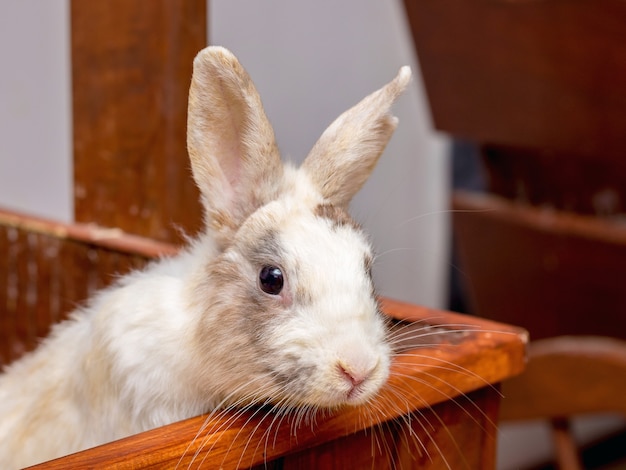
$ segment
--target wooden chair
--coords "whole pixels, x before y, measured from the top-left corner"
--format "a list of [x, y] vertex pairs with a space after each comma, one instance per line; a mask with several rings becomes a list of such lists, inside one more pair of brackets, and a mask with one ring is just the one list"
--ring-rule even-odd
[[551, 425], [554, 445], [560, 467], [564, 469], [583, 469], [576, 444], [572, 437], [568, 417], [588, 413], [618, 412], [626, 418], [626, 341], [602, 336], [562, 336], [535, 341], [529, 350], [529, 365], [522, 375], [505, 381], [502, 389], [504, 396], [499, 419], [506, 421], [517, 421], [549, 418]]
[[528, 327], [533, 340], [564, 335], [599, 335], [619, 337], [626, 340], [626, 291], [623, 286], [626, 275], [626, 228], [621, 221], [538, 207], [520, 203], [495, 195], [458, 192], [453, 197], [454, 222], [467, 289], [472, 305], [482, 316]]
[[570, 430], [568, 417], [591, 413], [616, 412], [626, 417], [626, 320], [626, 294], [622, 285], [626, 275], [626, 229], [621, 222], [560, 211], [548, 210], [513, 202], [502, 197], [458, 192], [453, 198], [454, 220], [463, 267], [472, 304], [484, 316], [523, 325], [531, 331], [532, 338], [527, 369], [521, 376], [505, 382], [500, 417], [505, 421], [549, 419], [554, 437], [555, 448], [561, 468], [568, 469], [583, 468]]
[[[601, 376], [584, 374], [606, 369], [605, 356], [591, 354], [583, 361], [572, 340], [550, 339], [564, 335], [597, 335], [624, 339], [626, 295], [623, 286], [626, 262], [626, 230], [622, 221], [626, 208], [626, 161], [623, 157], [626, 146], [626, 37], [623, 33], [626, 4], [618, 0], [602, 0], [594, 2], [549, 2], [442, 0], [405, 0], [406, 12], [414, 38], [435, 125], [439, 129], [476, 142], [483, 159], [488, 195], [455, 194], [452, 205], [455, 234], [459, 247], [462, 272], [473, 311], [479, 315], [523, 325], [537, 345], [531, 341], [528, 372], [504, 387], [510, 397], [503, 402], [503, 418], [514, 408], [518, 417], [539, 415], [535, 402], [524, 402], [513, 387], [549, 387], [561, 382], [563, 393], [576, 383], [579, 397], [593, 386], [571, 377], [566, 365], [578, 360], [590, 368], [580, 374], [595, 380], [613, 400], [596, 397], [596, 410], [611, 404], [613, 411], [623, 411], [622, 376], [608, 374]], [[591, 411], [587, 398], [565, 410], [559, 408], [554, 392], [543, 401], [543, 417], [548, 418]], [[623, 357], [623, 344], [619, 341], [580, 338], [581, 349], [598, 348], [612, 350], [611, 361]], [[552, 349], [563, 355], [558, 360], [546, 352]], [[561, 436], [563, 420], [554, 421]], [[560, 349], [564, 342], [572, 347], [568, 353]]]

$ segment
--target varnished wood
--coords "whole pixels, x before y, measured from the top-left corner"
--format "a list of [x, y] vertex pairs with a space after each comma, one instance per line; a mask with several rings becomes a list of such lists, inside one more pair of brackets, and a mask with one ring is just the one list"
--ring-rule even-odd
[[202, 216], [195, 185], [191, 178], [186, 149], [186, 121], [187, 97], [194, 55], [206, 45], [206, 0], [110, 0], [106, 2], [71, 0], [71, 43], [74, 157], [74, 200], [76, 221], [119, 228], [127, 232], [165, 241], [180, 241], [180, 228], [194, 234], [199, 228]]
[[178, 248], [173, 244], [161, 242], [148, 238], [127, 233], [118, 228], [107, 228], [93, 224], [76, 223], [72, 224], [64, 223], [41, 217], [27, 215], [19, 212], [0, 208], [0, 225], [9, 229], [16, 229], [19, 233], [30, 234], [38, 234], [62, 240], [71, 240], [88, 245], [96, 245], [109, 249], [127, 254], [137, 255], [147, 258], [155, 258], [159, 256], [172, 255], [178, 252]]
[[618, 413], [626, 417], [626, 341], [605, 337], [582, 336], [568, 337], [562, 336], [535, 341], [530, 344], [527, 368], [521, 375], [503, 382], [503, 396], [500, 417], [502, 421], [512, 421], [548, 419], [560, 468], [576, 470], [583, 468], [574, 437], [570, 427], [570, 418], [581, 414]]
[[[495, 444], [498, 395], [496, 389], [482, 389], [469, 394], [460, 404], [448, 400], [429, 409], [423, 403], [413, 417], [402, 418], [380, 425], [374, 420], [366, 420], [364, 425], [374, 426], [360, 432], [361, 421], [341, 414], [327, 420], [318, 418], [314, 429], [304, 424], [293, 431], [290, 419], [286, 419], [268, 431], [271, 417], [260, 423], [261, 419], [248, 415], [227, 423], [228, 430], [206, 434], [197, 432], [206, 428], [205, 417], [195, 418], [43, 464], [31, 468], [44, 470], [75, 468], [125, 469], [174, 468], [177, 464], [182, 468], [221, 468], [225, 469], [257, 467], [265, 468], [264, 460], [283, 469], [347, 468], [354, 469], [391, 468], [446, 469], [445, 461], [453, 468], [465, 467], [487, 469], [494, 468]], [[214, 419], [208, 423], [209, 427], [220, 425]], [[196, 453], [202, 444], [204, 448]]]
[[626, 341], [606, 337], [580, 336], [571, 337], [563, 336], [536, 341], [531, 344], [527, 369], [518, 377], [510, 379], [503, 384], [503, 393], [507, 398], [502, 401], [501, 418], [508, 421], [572, 416], [576, 414], [616, 412], [626, 416]]
[[594, 156], [578, 156], [571, 153], [557, 152], [542, 149], [518, 148], [490, 145], [483, 145], [481, 149], [487, 182], [487, 190], [491, 193], [528, 204], [576, 213], [606, 217], [618, 216], [626, 212], [626, 158], [620, 158], [610, 161]]
[[626, 146], [626, 96], [623, 92], [626, 81], [626, 37], [623, 32], [626, 21], [626, 4], [619, 0], [573, 1], [405, 0], [406, 12], [414, 39], [434, 122], [438, 129], [485, 144], [500, 144], [543, 149], [610, 160], [623, 159], [623, 150]]
[[465, 284], [475, 313], [529, 329], [532, 340], [561, 335], [604, 335], [626, 338], [626, 292], [622, 281], [626, 278], [626, 229], [620, 219], [612, 220], [556, 211], [548, 208], [534, 207], [495, 196], [456, 192], [453, 199], [453, 216]]
[[495, 468], [496, 423], [498, 404], [498, 393], [496, 389], [484, 388], [457, 399], [458, 403], [447, 401], [429, 408], [424, 408], [413, 414], [409, 424], [400, 418], [342, 438], [338, 438], [306, 450], [285, 456], [280, 461], [284, 470], [344, 468], [342, 469], [418, 469], [473, 468], [488, 469]]
[[41, 338], [47, 334], [51, 325], [62, 319], [98, 289], [102, 288], [114, 281], [116, 276], [142, 266], [149, 260], [161, 255], [170, 255], [178, 252], [175, 246], [128, 234], [118, 229], [110, 229], [84, 224], [65, 224], [0, 209], [0, 257], [5, 260], [5, 265], [0, 268], [0, 365], [11, 362], [27, 351], [34, 349]]
[[[359, 452], [366, 454], [352, 458], [352, 464], [362, 461], [362, 465], [349, 468], [371, 468], [372, 461], [386, 462], [389, 457], [385, 448], [379, 456], [373, 447], [371, 432], [386, 432], [399, 425], [399, 430], [393, 433], [392, 458], [413, 465], [407, 468], [440, 468], [445, 459], [455, 462], [470, 462], [470, 468], [492, 468], [495, 445], [498, 391], [489, 385], [520, 372], [523, 367], [525, 335], [519, 330], [478, 319], [432, 310], [425, 311], [420, 308], [410, 317], [417, 322], [416, 328], [428, 328], [429, 343], [395, 358], [389, 383], [373, 403], [361, 407], [345, 409], [333, 415], [317, 417], [314, 425], [304, 422], [294, 430], [292, 418], [277, 419], [260, 412], [249, 412], [237, 418], [231, 413], [222, 418], [198, 417], [150, 431], [38, 466], [33, 468], [49, 469], [73, 467], [130, 469], [145, 468], [171, 468], [179, 463], [184, 467], [196, 468], [201, 462], [208, 468], [245, 468], [321, 445], [369, 429], [357, 439]], [[317, 468], [329, 448], [325, 447], [320, 455], [317, 450], [287, 458], [293, 466], [283, 468]], [[419, 455], [420, 444], [412, 440], [417, 436], [423, 439], [427, 454]], [[351, 453], [337, 455], [338, 463], [350, 459]], [[388, 421], [393, 422], [379, 431], [370, 429]], [[408, 425], [415, 428], [416, 436], [403, 427]], [[341, 442], [329, 445], [346, 450]], [[408, 304], [398, 304], [407, 314]], [[300, 467], [304, 460], [312, 465]], [[386, 300], [387, 307], [396, 303]], [[430, 328], [435, 328], [436, 340]], [[473, 447], [466, 451], [469, 442]]]

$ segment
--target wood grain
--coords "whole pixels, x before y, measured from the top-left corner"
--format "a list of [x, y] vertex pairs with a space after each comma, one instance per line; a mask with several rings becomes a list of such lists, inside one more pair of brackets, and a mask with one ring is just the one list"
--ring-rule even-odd
[[[417, 313], [411, 317], [442, 329], [438, 345], [411, 350], [395, 358], [390, 380], [377, 399], [369, 405], [346, 409], [329, 416], [316, 418], [315, 425], [296, 425], [291, 417], [276, 421], [273, 415], [262, 412], [230, 413], [223, 417], [196, 417], [40, 465], [32, 468], [51, 469], [74, 467], [130, 469], [145, 468], [174, 468], [177, 464], [184, 468], [248, 468], [314, 447], [316, 450], [285, 459], [294, 466], [280, 468], [319, 468], [320, 460], [338, 458], [337, 462], [352, 462], [352, 468], [372, 468], [372, 455], [375, 462], [411, 462], [410, 468], [440, 468], [446, 458], [454, 462], [469, 462], [470, 468], [493, 468], [499, 393], [489, 385], [521, 372], [523, 368], [525, 336], [523, 331], [504, 326], [502, 332], [492, 329], [495, 323], [430, 310], [426, 318]], [[373, 450], [372, 432], [393, 433], [391, 449]], [[356, 444], [345, 443], [341, 439], [363, 431]], [[323, 456], [338, 446], [344, 450], [336, 456]], [[346, 451], [351, 445], [357, 445], [356, 456]], [[371, 431], [382, 423], [387, 423], [378, 431]], [[334, 442], [318, 451], [317, 446]], [[423, 328], [424, 324], [416, 323], [415, 328]], [[423, 439], [422, 447], [414, 438]], [[460, 318], [466, 319], [461, 325], [456, 321]], [[432, 318], [439, 318], [438, 323], [431, 323]], [[303, 462], [308, 462], [309, 466], [299, 467]], [[445, 338], [454, 338], [448, 343]]]
[[186, 149], [186, 121], [187, 99], [194, 55], [206, 45], [206, 0], [112, 0], [104, 2], [73, 0], [71, 4], [71, 36], [73, 111], [75, 220], [86, 223], [91, 222], [164, 241], [181, 241], [179, 228], [195, 234], [200, 227], [202, 216], [197, 190], [191, 176]]

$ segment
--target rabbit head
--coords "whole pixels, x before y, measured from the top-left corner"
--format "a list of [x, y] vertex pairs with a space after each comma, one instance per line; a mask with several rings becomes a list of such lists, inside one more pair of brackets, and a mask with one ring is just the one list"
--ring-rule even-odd
[[373, 254], [367, 237], [346, 211], [351, 199], [368, 178], [398, 122], [388, 110], [410, 80], [410, 68], [403, 67], [395, 79], [340, 116], [328, 127], [299, 169], [282, 164], [272, 128], [250, 77], [229, 50], [210, 46], [196, 56], [189, 100], [188, 125], [188, 147], [194, 178], [200, 190], [205, 213], [206, 233], [198, 242], [213, 246], [211, 254], [201, 261], [191, 289], [191, 303], [198, 315], [195, 370], [199, 386], [226, 404], [269, 403], [285, 406], [331, 407], [362, 403], [373, 397], [388, 378], [390, 358], [384, 319], [378, 308], [371, 273]]

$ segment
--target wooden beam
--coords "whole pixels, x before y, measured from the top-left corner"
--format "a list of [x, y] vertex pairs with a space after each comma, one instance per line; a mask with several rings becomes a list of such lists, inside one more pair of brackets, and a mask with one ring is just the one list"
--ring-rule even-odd
[[73, 98], [74, 190], [75, 218], [77, 222], [92, 222], [165, 241], [179, 240], [178, 226], [191, 234], [199, 229], [202, 216], [196, 188], [191, 178], [186, 150], [186, 119], [187, 97], [194, 55], [207, 43], [206, 0], [110, 0], [106, 2], [71, 0], [71, 39]]

